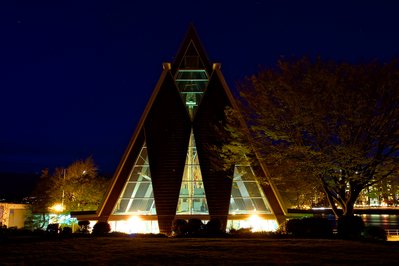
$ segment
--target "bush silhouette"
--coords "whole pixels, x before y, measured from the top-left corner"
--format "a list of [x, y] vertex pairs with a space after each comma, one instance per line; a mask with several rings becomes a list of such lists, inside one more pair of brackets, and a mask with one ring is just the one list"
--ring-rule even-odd
[[183, 219], [175, 219], [172, 224], [172, 234], [179, 237], [183, 236], [190, 237], [195, 237], [216, 236], [220, 236], [224, 233], [221, 229], [221, 223], [219, 219], [211, 219], [205, 226], [200, 219], [192, 218], [187, 221]]
[[357, 239], [361, 238], [362, 232], [364, 231], [365, 225], [361, 217], [357, 216], [343, 216], [338, 219], [337, 226], [338, 236], [343, 239]]
[[82, 220], [84, 221], [79, 221], [78, 224], [80, 228], [79, 231], [81, 233], [89, 233], [89, 229], [90, 221], [86, 220]]
[[222, 225], [219, 219], [215, 218], [212, 218], [206, 225], [205, 227], [206, 233], [212, 235], [216, 234], [220, 234], [223, 233], [222, 229]]
[[187, 235], [188, 231], [188, 224], [186, 220], [182, 219], [175, 219], [172, 224], [172, 234], [176, 236], [182, 236]]
[[100, 236], [103, 236], [107, 234], [111, 231], [111, 228], [108, 222], [98, 222], [94, 225], [92, 233], [94, 235]]
[[72, 228], [70, 227], [63, 227], [61, 233], [63, 236], [68, 236], [72, 235]]
[[308, 217], [310, 218], [294, 219], [288, 220], [285, 224], [280, 227], [279, 231], [283, 233], [291, 234], [294, 236], [306, 237], [323, 238], [330, 238], [332, 235], [332, 227], [330, 223], [327, 219], [323, 218], [315, 217]]
[[366, 226], [364, 230], [364, 237], [365, 239], [382, 241], [386, 241], [387, 239], [387, 234], [383, 227], [368, 225], [370, 226]]
[[60, 231], [59, 224], [57, 223], [53, 223], [55, 224], [48, 224], [47, 229], [46, 227], [46, 232], [51, 235], [57, 235]]
[[189, 219], [188, 224], [188, 234], [191, 235], [199, 234], [204, 229], [204, 225], [200, 219], [192, 218], [193, 219]]

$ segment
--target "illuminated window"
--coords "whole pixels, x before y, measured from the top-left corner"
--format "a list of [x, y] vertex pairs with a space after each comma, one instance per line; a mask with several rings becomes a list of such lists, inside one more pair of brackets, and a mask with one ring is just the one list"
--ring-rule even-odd
[[144, 144], [133, 168], [129, 176], [128, 182], [126, 182], [125, 187], [119, 199], [114, 211], [114, 214], [141, 214], [143, 215], [156, 214], [155, 204], [154, 200], [152, 184], [151, 179], [150, 169], [148, 161], [147, 148], [145, 144]]
[[109, 222], [111, 227], [111, 231], [121, 232], [129, 234], [136, 233], [149, 233], [158, 234], [159, 232], [158, 221], [147, 220], [143, 220], [138, 216], [133, 216], [128, 219], [129, 220], [125, 220], [113, 221]]
[[205, 192], [202, 176], [199, 163], [195, 141], [194, 136], [192, 131], [191, 133], [184, 171], [183, 176], [180, 192], [177, 210], [177, 214], [209, 214], [208, 209]]
[[235, 166], [229, 210], [229, 214], [251, 214], [255, 213], [264, 214], [270, 214], [271, 212], [266, 198], [261, 187], [255, 177], [252, 167], [248, 165], [237, 165]]
[[260, 231], [269, 232], [276, 231], [278, 228], [278, 224], [276, 220], [274, 219], [263, 219], [256, 215], [251, 215], [248, 219], [242, 220], [228, 220], [227, 223], [227, 230], [235, 229], [236, 230], [244, 228], [248, 228], [249, 229], [253, 232], [262, 232]]
[[204, 66], [200, 58], [198, 51], [193, 43], [190, 43], [185, 55], [180, 66], [175, 75], [175, 81], [181, 95], [182, 99], [186, 106], [191, 118], [193, 118], [196, 110], [198, 106], [209, 81], [209, 78]]

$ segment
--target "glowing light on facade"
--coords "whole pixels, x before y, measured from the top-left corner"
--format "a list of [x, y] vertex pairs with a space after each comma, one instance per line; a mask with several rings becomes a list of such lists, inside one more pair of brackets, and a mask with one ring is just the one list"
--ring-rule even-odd
[[228, 230], [235, 229], [247, 228], [251, 230], [251, 232], [272, 232], [276, 231], [278, 227], [278, 222], [274, 219], [265, 219], [255, 214], [249, 217], [249, 218], [241, 220], [228, 220], [227, 225]]
[[111, 231], [120, 232], [130, 234], [145, 233], [149, 233], [158, 234], [159, 232], [158, 222], [153, 220], [145, 220], [140, 217], [141, 216], [133, 215], [135, 216], [131, 216], [128, 220], [122, 220], [110, 222], [111, 227]]

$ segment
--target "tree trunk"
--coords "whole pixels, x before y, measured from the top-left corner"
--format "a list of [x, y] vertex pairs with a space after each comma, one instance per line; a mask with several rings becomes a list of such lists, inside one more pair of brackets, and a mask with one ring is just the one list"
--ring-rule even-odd
[[343, 215], [344, 216], [354, 216], [354, 205], [356, 201], [357, 200], [360, 193], [361, 189], [352, 189], [350, 192], [350, 196], [348, 200], [345, 203], [346, 207], [344, 212]]
[[351, 201], [353, 200], [348, 200], [350, 201], [346, 203], [346, 207], [344, 212], [343, 215], [344, 216], [353, 216], [354, 214], [354, 202]]
[[335, 204], [334, 198], [332, 196], [328, 191], [326, 187], [325, 187], [323, 183], [323, 186], [322, 186], [328, 201], [334, 214], [336, 218], [339, 218], [341, 215], [339, 211], [338, 210], [337, 206]]
[[46, 219], [46, 213], [42, 213], [41, 216], [42, 216], [41, 223], [39, 227], [42, 229], [44, 229], [45, 225], [47, 224]]

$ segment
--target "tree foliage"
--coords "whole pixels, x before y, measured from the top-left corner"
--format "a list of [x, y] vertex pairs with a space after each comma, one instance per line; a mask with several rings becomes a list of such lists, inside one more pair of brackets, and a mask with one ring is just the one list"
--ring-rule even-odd
[[319, 59], [314, 61], [304, 58], [294, 62], [281, 61], [276, 69], [263, 70], [238, 85], [241, 112], [246, 122], [251, 138], [245, 139], [245, 128], [237, 125], [237, 114], [230, 110], [226, 111], [230, 121], [228, 128], [236, 140], [223, 148], [229, 157], [239, 156], [238, 149], [244, 145], [248, 149], [253, 149], [265, 164], [270, 172], [271, 176], [284, 187], [294, 183], [298, 190], [300, 185], [311, 188], [322, 187], [334, 211], [338, 217], [337, 206], [341, 207], [344, 215], [352, 216], [354, 203], [363, 189], [392, 175], [398, 175], [399, 163], [399, 72], [398, 65], [395, 61], [385, 64], [375, 62], [364, 64], [353, 64], [326, 62]]
[[63, 212], [91, 210], [96, 210], [102, 198], [108, 184], [108, 180], [105, 178], [98, 175], [96, 167], [92, 158], [90, 156], [88, 159], [76, 161], [66, 168], [56, 168], [54, 172], [51, 175], [47, 169], [43, 171], [39, 181], [33, 193], [35, 200], [33, 207], [33, 211], [36, 213], [48, 213], [50, 208], [56, 204], [62, 204], [64, 209]]

